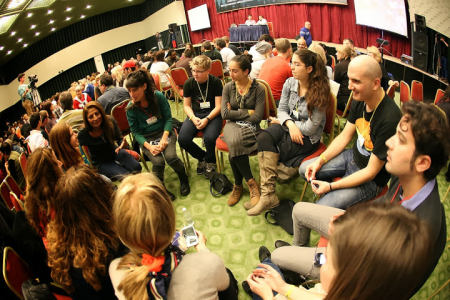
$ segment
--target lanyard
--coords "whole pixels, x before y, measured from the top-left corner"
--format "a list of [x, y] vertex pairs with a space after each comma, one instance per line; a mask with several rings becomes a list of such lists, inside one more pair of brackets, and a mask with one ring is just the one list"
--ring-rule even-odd
[[[377, 109], [381, 102], [383, 101], [385, 95], [384, 93], [382, 98], [377, 105], [373, 112], [371, 117], [369, 121], [369, 126], [364, 128], [362, 128], [362, 132], [361, 135], [364, 136], [365, 132], [368, 128], [370, 128], [371, 123], [373, 116], [374, 116]], [[365, 120], [365, 108], [364, 106], [363, 115], [363, 120]], [[364, 122], [363, 123], [364, 125]]]
[[151, 114], [148, 113], [144, 110], [145, 109], [141, 107], [141, 108], [144, 112], [149, 118], [152, 118]]
[[[397, 195], [398, 192], [401, 186], [401, 184], [399, 184], [395, 193], [390, 203], [393, 203], [394, 200]], [[400, 204], [405, 201], [409, 200], [415, 195], [412, 195], [408, 197], [402, 199], [399, 203]]]
[[201, 95], [201, 97], [204, 103], [206, 102], [208, 94], [209, 82], [209, 74], [208, 76], [207, 85], [205, 97], [204, 97], [199, 84], [196, 80], [197, 84], [197, 85]]
[[242, 110], [244, 102], [243, 101], [249, 90], [252, 82], [253, 81], [249, 79], [249, 80], [244, 90], [243, 91], [243, 95], [241, 95], [241, 99], [239, 101], [238, 96], [239, 95], [238, 91], [239, 88], [237, 82], [235, 82], [236, 88], [236, 101], [239, 105], [239, 106]]

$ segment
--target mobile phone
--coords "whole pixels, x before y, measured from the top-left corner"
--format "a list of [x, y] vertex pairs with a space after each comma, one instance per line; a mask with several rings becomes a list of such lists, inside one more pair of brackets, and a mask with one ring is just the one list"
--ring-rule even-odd
[[186, 242], [186, 245], [188, 248], [196, 245], [199, 243], [198, 237], [196, 233], [193, 225], [188, 225], [182, 229], [182, 232]]
[[317, 253], [315, 256], [314, 266], [317, 267], [321, 267], [326, 261], [325, 255], [322, 253]]
[[159, 145], [159, 142], [155, 141], [150, 141], [150, 145], [156, 146]]

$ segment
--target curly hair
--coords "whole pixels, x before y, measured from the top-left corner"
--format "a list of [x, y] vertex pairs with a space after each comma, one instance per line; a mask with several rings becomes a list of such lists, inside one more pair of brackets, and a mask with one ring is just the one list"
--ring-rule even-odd
[[81, 154], [79, 151], [70, 145], [71, 133], [70, 134], [71, 127], [67, 123], [63, 122], [59, 122], [51, 129], [49, 137], [51, 147], [54, 151], [56, 156], [63, 164], [66, 170], [75, 165], [78, 165], [82, 159]]
[[325, 110], [329, 103], [330, 99], [330, 87], [326, 69], [325, 65], [323, 61], [318, 54], [306, 49], [300, 49], [293, 54], [299, 57], [300, 61], [304, 63], [306, 68], [311, 66], [313, 69], [309, 76], [308, 85], [308, 89], [305, 95], [307, 106], [308, 111], [311, 116], [315, 107], [316, 107], [322, 110]]
[[68, 293], [74, 292], [73, 282], [70, 273], [71, 268], [81, 268], [84, 279], [96, 290], [102, 289], [100, 276], [107, 276], [107, 267], [112, 258], [112, 253], [118, 249], [119, 241], [112, 216], [112, 186], [101, 178], [98, 173], [86, 165], [73, 167], [59, 179], [56, 187], [55, 200], [55, 217], [48, 227], [48, 265], [52, 269], [51, 274], [53, 279], [61, 284]]
[[63, 174], [62, 170], [59, 166], [57, 161], [51, 149], [47, 148], [38, 148], [28, 157], [27, 168], [28, 174], [26, 179], [27, 185], [27, 191], [24, 202], [26, 215], [30, 224], [41, 237], [46, 236], [47, 224], [52, 220], [51, 212], [54, 207], [55, 200], [54, 196], [56, 183]]

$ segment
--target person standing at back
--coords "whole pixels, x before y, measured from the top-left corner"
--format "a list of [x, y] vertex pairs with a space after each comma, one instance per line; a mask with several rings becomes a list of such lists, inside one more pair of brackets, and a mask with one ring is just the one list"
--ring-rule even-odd
[[300, 31], [300, 37], [302, 37], [306, 40], [307, 46], [308, 47], [311, 45], [312, 41], [312, 37], [310, 32], [311, 26], [311, 24], [308, 20], [307, 22], [306, 20], [305, 25]]

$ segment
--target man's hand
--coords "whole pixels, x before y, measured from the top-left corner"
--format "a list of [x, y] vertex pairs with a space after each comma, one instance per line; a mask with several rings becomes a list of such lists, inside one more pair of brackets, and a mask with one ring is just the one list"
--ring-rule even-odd
[[312, 180], [311, 183], [313, 192], [318, 195], [322, 195], [326, 193], [330, 192], [330, 183], [328, 182], [316, 180]]
[[196, 127], [200, 124], [201, 120], [201, 119], [195, 116], [191, 119], [191, 120]]
[[305, 173], [306, 180], [309, 181], [310, 181], [316, 178], [315, 176], [316, 174], [320, 169], [322, 165], [322, 160], [319, 156], [319, 158], [314, 161], [314, 162], [307, 166]]

